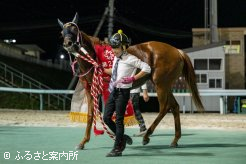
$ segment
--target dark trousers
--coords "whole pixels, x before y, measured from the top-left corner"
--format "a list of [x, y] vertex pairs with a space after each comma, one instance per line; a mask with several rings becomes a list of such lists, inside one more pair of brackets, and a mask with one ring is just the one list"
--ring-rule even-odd
[[140, 110], [139, 103], [140, 93], [132, 93], [131, 92], [130, 97], [132, 101], [133, 106], [136, 120], [138, 121], [140, 129], [140, 131], [142, 131], [146, 130], [146, 128], [145, 123]]
[[[110, 94], [109, 98], [105, 107], [104, 116], [103, 114], [103, 119], [105, 123], [111, 130], [111, 131], [115, 133], [116, 137], [115, 144], [115, 146], [119, 146], [123, 139], [124, 133], [124, 116], [126, 109], [127, 104], [130, 97], [130, 89], [117, 89], [115, 88]], [[116, 113], [116, 122], [112, 121], [112, 116], [115, 111]]]

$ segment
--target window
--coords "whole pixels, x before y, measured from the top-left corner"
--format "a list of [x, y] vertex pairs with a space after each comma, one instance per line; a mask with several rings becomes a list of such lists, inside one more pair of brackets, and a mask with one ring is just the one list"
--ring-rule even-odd
[[194, 59], [194, 69], [197, 70], [207, 70], [208, 68], [208, 60], [206, 59]]
[[209, 88], [215, 88], [215, 79], [210, 79], [209, 82]]
[[221, 67], [222, 59], [194, 59], [194, 69], [197, 70], [221, 70]]
[[209, 59], [209, 70], [221, 70], [221, 63], [222, 59]]
[[207, 83], [207, 74], [196, 74], [196, 82], [199, 83]]
[[209, 79], [209, 88], [222, 88], [222, 79]]
[[222, 88], [222, 79], [216, 79], [216, 88]]
[[207, 74], [201, 74], [201, 83], [207, 83]]
[[241, 46], [241, 44], [239, 40], [233, 40], [235, 41], [231, 40], [230, 41], [226, 41], [226, 45], [224, 46], [225, 52], [225, 54], [238, 54], [242, 53], [240, 52], [241, 48], [240, 44]]

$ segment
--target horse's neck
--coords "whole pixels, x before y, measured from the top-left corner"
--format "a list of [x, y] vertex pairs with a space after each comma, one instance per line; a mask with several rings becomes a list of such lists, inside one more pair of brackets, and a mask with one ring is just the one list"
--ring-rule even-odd
[[98, 44], [102, 44], [102, 42], [99, 38], [91, 36], [88, 36], [92, 44], [94, 45]]
[[82, 47], [86, 49], [86, 50], [89, 54], [95, 61], [96, 58], [96, 53], [94, 48], [95, 42], [96, 41], [91, 40], [90, 36], [89, 36], [81, 31], [80, 32], [81, 38], [80, 43], [82, 46]]

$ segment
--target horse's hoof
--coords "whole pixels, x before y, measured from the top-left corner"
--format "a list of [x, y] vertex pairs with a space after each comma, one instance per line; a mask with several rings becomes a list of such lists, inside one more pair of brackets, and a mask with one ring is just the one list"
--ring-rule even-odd
[[170, 143], [172, 144], [168, 147], [173, 148], [177, 148], [178, 146], [178, 144], [176, 143]]
[[148, 137], [147, 139], [143, 139], [142, 143], [143, 145], [147, 145], [149, 143], [150, 139]]
[[84, 145], [82, 145], [78, 144], [80, 145], [75, 146], [75, 150], [80, 150], [84, 149]]

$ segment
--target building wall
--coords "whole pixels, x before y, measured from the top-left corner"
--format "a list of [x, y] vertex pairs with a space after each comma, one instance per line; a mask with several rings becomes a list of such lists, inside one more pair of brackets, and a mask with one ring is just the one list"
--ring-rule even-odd
[[210, 48], [199, 50], [200, 51], [189, 52], [187, 53], [191, 60], [194, 67], [194, 60], [197, 59], [221, 59], [221, 66], [220, 70], [195, 70], [195, 73], [198, 74], [206, 74], [207, 76], [207, 83], [197, 83], [199, 89], [212, 89], [210, 88], [209, 87], [209, 80], [212, 79], [222, 79], [222, 87], [220, 88], [215, 88], [218, 89], [225, 89], [225, 56], [223, 48], [223, 46], [220, 46], [216, 47]]
[[19, 56], [24, 54], [24, 50], [20, 49], [21, 48], [16, 48], [6, 43], [2, 42], [0, 42], [0, 54], [4, 54], [9, 55]]
[[[245, 89], [246, 82], [245, 79], [246, 72], [245, 71], [245, 43], [244, 36], [246, 33], [246, 28], [219, 28], [218, 31], [219, 37], [219, 41], [225, 41], [223, 42], [234, 41], [240, 41], [240, 51], [237, 55], [237, 53], [227, 53], [225, 59], [225, 78], [226, 84], [225, 88], [228, 89]], [[193, 47], [204, 45], [208, 43], [209, 43], [209, 31], [201, 28], [196, 28], [192, 30], [193, 32]], [[205, 33], [207, 33], [207, 41], [205, 41]]]

